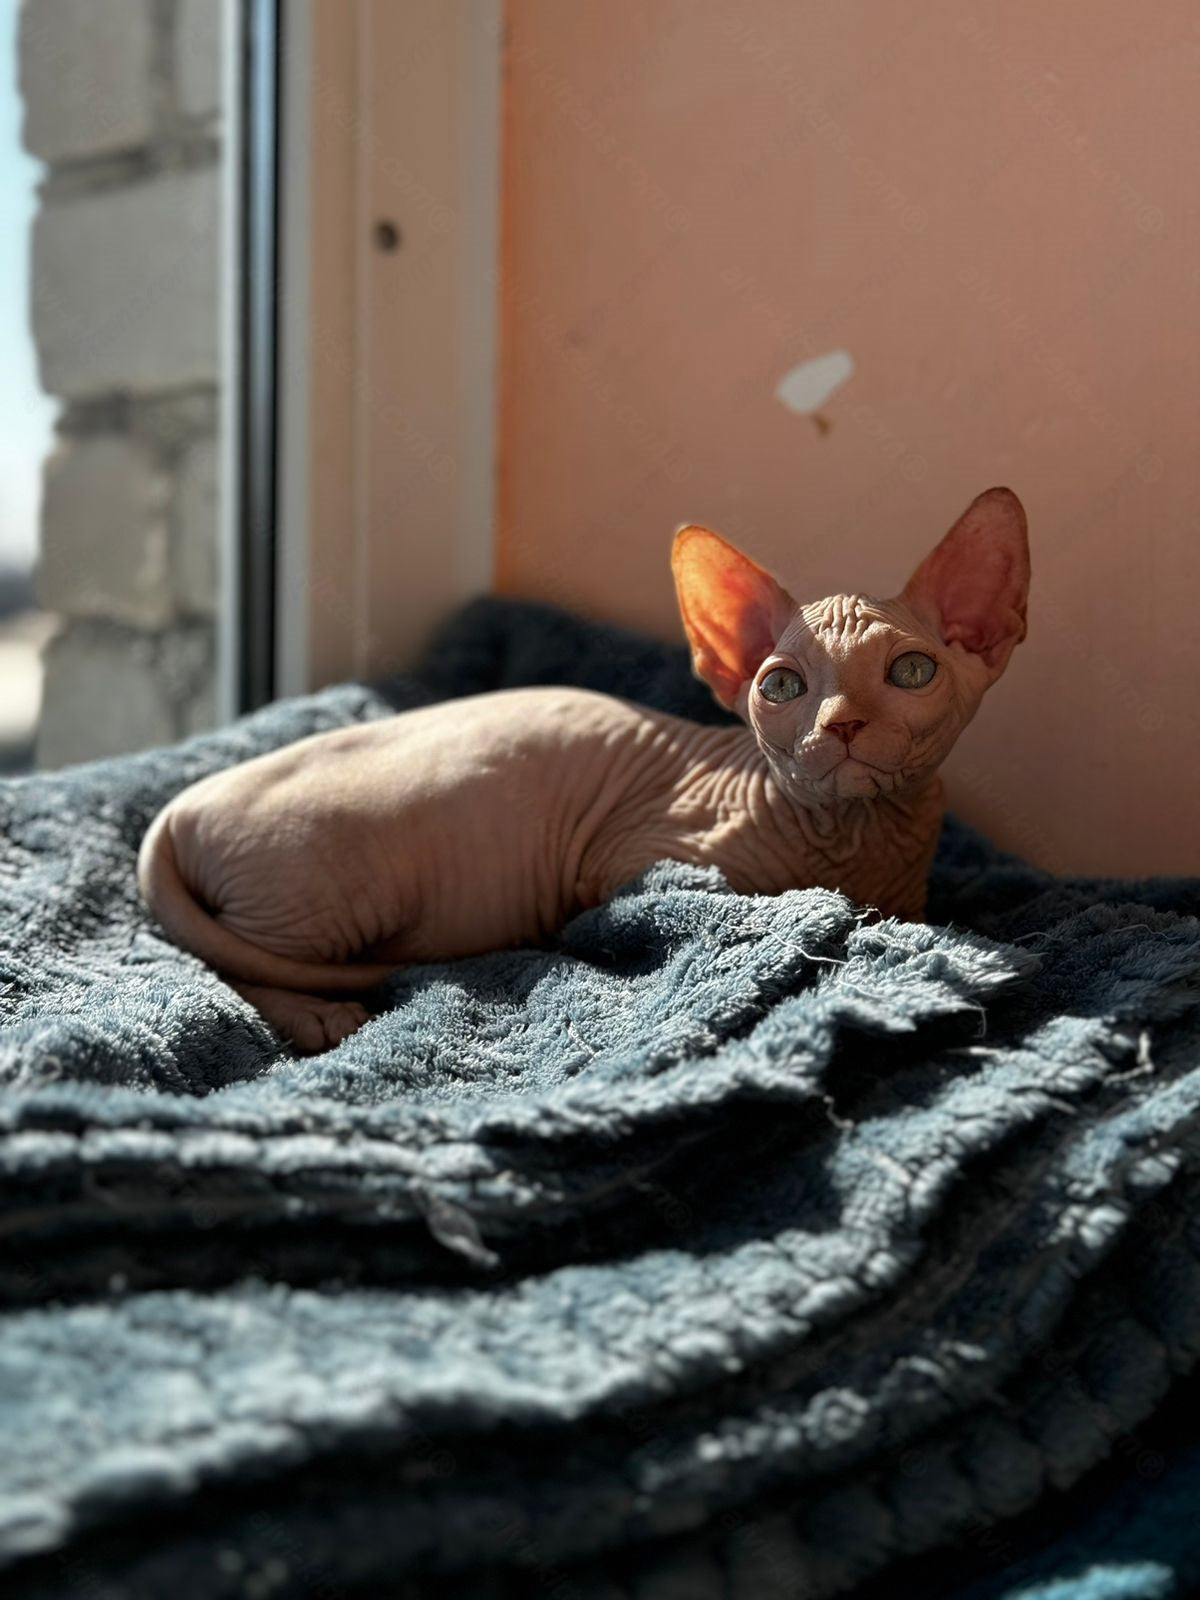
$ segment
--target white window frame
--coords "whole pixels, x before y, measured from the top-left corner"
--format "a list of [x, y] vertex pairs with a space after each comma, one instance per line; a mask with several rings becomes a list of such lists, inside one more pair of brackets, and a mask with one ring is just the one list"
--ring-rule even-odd
[[[410, 664], [440, 620], [466, 598], [492, 587], [496, 518], [502, 0], [283, 0], [281, 36], [280, 263], [275, 694], [297, 694], [340, 679], [381, 677]], [[380, 249], [373, 231], [382, 220], [399, 230], [399, 248]]]

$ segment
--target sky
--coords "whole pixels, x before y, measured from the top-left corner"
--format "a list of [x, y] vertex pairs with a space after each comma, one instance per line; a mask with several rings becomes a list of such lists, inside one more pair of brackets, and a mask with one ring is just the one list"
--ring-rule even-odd
[[56, 404], [40, 391], [29, 324], [29, 265], [30, 227], [35, 208], [35, 187], [43, 168], [20, 147], [22, 109], [17, 83], [16, 28], [19, 0], [0, 0], [0, 567], [31, 564], [36, 547], [42, 461], [50, 448]]

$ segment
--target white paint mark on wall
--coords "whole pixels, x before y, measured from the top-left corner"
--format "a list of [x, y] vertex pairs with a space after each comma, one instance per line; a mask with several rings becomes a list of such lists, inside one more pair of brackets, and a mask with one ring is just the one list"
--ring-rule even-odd
[[855, 364], [849, 352], [844, 350], [836, 350], [801, 363], [787, 372], [777, 385], [776, 396], [785, 407], [799, 414], [815, 413], [855, 372]]

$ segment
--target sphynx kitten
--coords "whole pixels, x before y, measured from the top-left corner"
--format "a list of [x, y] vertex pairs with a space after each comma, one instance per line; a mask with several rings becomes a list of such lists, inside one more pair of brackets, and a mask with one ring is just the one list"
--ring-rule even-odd
[[464, 698], [316, 735], [198, 781], [154, 818], [137, 862], [142, 894], [170, 937], [215, 967], [303, 1052], [332, 1047], [368, 1020], [362, 1004], [342, 996], [379, 984], [399, 963], [439, 960], [544, 940], [579, 909], [594, 906], [660, 858], [717, 866], [738, 893], [770, 893], [813, 885], [838, 890], [891, 916], [919, 920], [944, 808], [938, 768], [1024, 635], [1029, 566], [1024, 513], [1013, 492], [995, 487], [977, 498], [892, 600], [845, 594], [798, 605], [770, 575], [713, 532], [690, 525], [676, 534], [672, 565], [695, 672], [747, 726], [715, 729], [595, 692], [566, 688], [512, 689]]

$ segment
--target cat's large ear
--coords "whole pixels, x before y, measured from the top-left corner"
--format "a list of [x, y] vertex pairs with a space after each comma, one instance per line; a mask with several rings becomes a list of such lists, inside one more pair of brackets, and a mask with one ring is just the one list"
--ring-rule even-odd
[[993, 680], [1002, 673], [1014, 648], [1025, 636], [1030, 567], [1025, 513], [1016, 495], [1008, 488], [992, 488], [977, 497], [908, 581], [900, 598], [948, 643], [958, 642], [983, 660]]
[[677, 530], [671, 556], [679, 606], [696, 673], [726, 708], [734, 709], [740, 694], [787, 627], [797, 609], [794, 601], [772, 576], [728, 542], [706, 528], [690, 525]]

